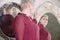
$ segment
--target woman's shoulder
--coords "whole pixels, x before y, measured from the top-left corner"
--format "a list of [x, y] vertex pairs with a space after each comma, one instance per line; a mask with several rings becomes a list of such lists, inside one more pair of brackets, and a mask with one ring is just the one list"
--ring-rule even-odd
[[18, 15], [16, 15], [15, 20], [24, 20], [25, 16], [23, 13], [18, 13]]
[[19, 12], [17, 16], [24, 17], [25, 15], [26, 14], [22, 13]]

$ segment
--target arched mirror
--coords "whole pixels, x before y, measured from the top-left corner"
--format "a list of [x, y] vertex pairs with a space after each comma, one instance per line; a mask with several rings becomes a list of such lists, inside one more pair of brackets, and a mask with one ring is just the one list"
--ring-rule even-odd
[[59, 36], [60, 32], [60, 27], [59, 22], [56, 17], [56, 16], [51, 13], [45, 13], [45, 15], [48, 15], [48, 24], [46, 28], [47, 28], [47, 29], [51, 34], [51, 40], [60, 40], [60, 34]]
[[[6, 16], [7, 14], [12, 16], [14, 19], [18, 13], [22, 11], [22, 9], [20, 5], [16, 3], [12, 2], [11, 2], [4, 4], [1, 8], [1, 13], [0, 11], [1, 15], [2, 18], [0, 19], [2, 19], [1, 22], [0, 26], [2, 24], [2, 26], [4, 25], [3, 24], [5, 24], [5, 26], [8, 24], [6, 23], [5, 22], [9, 20], [10, 18], [9, 17], [11, 16]], [[6, 27], [1, 27], [0, 32], [0, 36], [5, 40], [11, 40], [9, 39], [13, 40], [12, 39], [16, 37], [14, 36], [12, 37], [13, 34], [9, 33], [8, 35], [8, 31], [9, 29], [10, 28]], [[9, 23], [8, 25], [10, 25]], [[6, 18], [7, 18], [7, 19], [6, 20]], [[2, 22], [2, 20], [3, 20], [3, 21]]]
[[[39, 22], [39, 17], [43, 17], [41, 16], [46, 15], [48, 16], [48, 23], [46, 29], [47, 27], [47, 29], [51, 34], [51, 40], [60, 40], [60, 19], [59, 21], [60, 17], [60, 12], [59, 8], [52, 3], [52, 2], [47, 1], [43, 3], [39, 6], [39, 9], [38, 7], [36, 11], [37, 13], [36, 12], [38, 20]], [[49, 4], [49, 5], [48, 6], [48, 4]], [[58, 17], [58, 15], [59, 15], [59, 16]]]

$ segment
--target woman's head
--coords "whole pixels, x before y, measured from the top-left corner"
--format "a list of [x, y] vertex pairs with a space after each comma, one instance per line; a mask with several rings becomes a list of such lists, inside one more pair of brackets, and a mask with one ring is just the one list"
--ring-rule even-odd
[[11, 28], [12, 24], [13, 24], [14, 18], [12, 15], [4, 15], [0, 17], [0, 27], [3, 33], [8, 36], [10, 37], [14, 36], [14, 35]]
[[22, 0], [21, 3], [22, 10], [29, 12], [27, 13], [32, 13], [33, 11], [34, 5], [32, 0], [24, 0], [26, 1]]
[[6, 13], [8, 14], [12, 14], [13, 12], [13, 8], [11, 4], [10, 6], [6, 7]]
[[40, 19], [40, 23], [44, 26], [46, 26], [48, 23], [48, 16], [47, 15], [43, 15]]

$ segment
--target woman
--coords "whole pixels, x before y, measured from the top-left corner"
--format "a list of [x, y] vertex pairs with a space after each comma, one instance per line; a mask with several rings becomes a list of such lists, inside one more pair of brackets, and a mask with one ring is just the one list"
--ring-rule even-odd
[[34, 19], [32, 20], [37, 24], [38, 23], [39, 27], [40, 31], [39, 29], [40, 33], [39, 32], [40, 35], [39, 40], [51, 40], [51, 36], [49, 32], [47, 31], [46, 26], [48, 23], [48, 16], [47, 15], [43, 15], [40, 19], [39, 22], [37, 22], [37, 17], [39, 17], [35, 15]]
[[14, 37], [13, 29], [12, 24], [13, 26], [14, 17], [12, 15], [13, 11], [13, 7], [8, 5], [8, 7], [6, 9], [6, 14], [5, 14], [0, 17], [1, 22], [0, 20], [0, 25], [2, 32], [6, 35], [10, 37]]
[[23, 7], [23, 11], [18, 15], [17, 16], [14, 23], [14, 30], [15, 28], [14, 32], [16, 37], [16, 40], [39, 40], [39, 29], [38, 25], [37, 25], [31, 20], [29, 16], [30, 16], [33, 11], [33, 3], [29, 2], [28, 2], [23, 6], [21, 7]]
[[40, 40], [51, 40], [51, 36], [49, 32], [47, 31], [46, 26], [48, 23], [48, 17], [49, 16], [45, 15], [43, 16], [42, 16], [38, 24], [40, 28]]

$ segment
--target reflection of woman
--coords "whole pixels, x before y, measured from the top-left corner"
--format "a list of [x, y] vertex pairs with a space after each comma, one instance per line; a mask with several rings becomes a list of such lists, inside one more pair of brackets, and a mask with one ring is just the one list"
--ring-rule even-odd
[[12, 15], [13, 13], [13, 6], [12, 5], [8, 5], [10, 6], [6, 7], [6, 14]]
[[47, 28], [45, 28], [48, 22], [48, 17], [49, 16], [45, 15], [43, 16], [42, 16], [39, 23], [38, 24], [40, 28], [40, 40], [51, 40], [51, 36], [50, 33], [45, 29]]
[[14, 18], [11, 14], [13, 13], [12, 9], [13, 11], [13, 7], [12, 6], [8, 6], [6, 9], [6, 14], [1, 16], [1, 22], [0, 26], [4, 34], [6, 34], [6, 35], [11, 37], [14, 36], [13, 33], [12, 29], [12, 25], [14, 20]]
[[[49, 32], [48, 32], [46, 28], [45, 28], [48, 22], [48, 17], [49, 16], [45, 15], [44, 16], [43, 15], [38, 23], [40, 30], [40, 36], [39, 40], [51, 40], [51, 36]], [[38, 19], [36, 17], [39, 17], [35, 15], [35, 20], [34, 18], [33, 20], [36, 24], [38, 22], [36, 20]]]
[[14, 33], [15, 31], [16, 40], [39, 40], [39, 29], [38, 25], [35, 24], [30, 18], [31, 17], [29, 17], [33, 10], [33, 4], [30, 2], [26, 3], [23, 7], [23, 11], [18, 15], [17, 16], [15, 20], [14, 26], [15, 30]]

